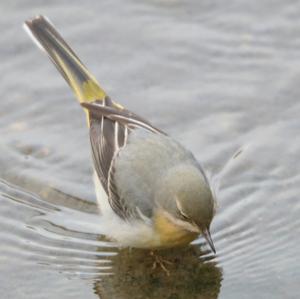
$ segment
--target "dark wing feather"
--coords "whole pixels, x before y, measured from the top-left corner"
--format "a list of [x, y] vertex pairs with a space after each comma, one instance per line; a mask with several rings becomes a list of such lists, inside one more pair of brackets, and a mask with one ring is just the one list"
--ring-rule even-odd
[[90, 114], [96, 118], [103, 117], [103, 116], [113, 121], [119, 122], [121, 124], [130, 128], [142, 128], [150, 131], [156, 133], [165, 134], [164, 132], [150, 124], [149, 122], [137, 115], [128, 110], [124, 109], [117, 109], [113, 107], [109, 106], [104, 106], [100, 104], [102, 103], [96, 102], [90, 103], [81, 103], [81, 105], [89, 110]]
[[[111, 139], [113, 135], [114, 130], [114, 126], [113, 122], [102, 119], [99, 120], [95, 119], [90, 119], [90, 137], [92, 152], [94, 163], [95, 169], [100, 180], [106, 192], [108, 192], [107, 186], [108, 180], [108, 175], [111, 162], [113, 158], [114, 152], [114, 147], [113, 142]], [[105, 131], [105, 134], [102, 133]]]
[[96, 101], [91, 103], [82, 103], [81, 105], [89, 111], [90, 121], [90, 138], [95, 169], [104, 189], [108, 195], [109, 202], [112, 208], [120, 217], [125, 218], [133, 212], [128, 210], [122, 198], [120, 198], [115, 182], [114, 175], [115, 171], [114, 166], [114, 160], [117, 156], [120, 149], [126, 145], [128, 136], [133, 129], [140, 128], [151, 131], [153, 133], [164, 134], [161, 130], [157, 129], [148, 122], [142, 118], [125, 109], [119, 109], [112, 106], [112, 101], [108, 98], [106, 98], [103, 106], [103, 102]]
[[109, 197], [108, 195], [109, 202], [112, 208], [121, 218], [126, 219], [133, 215], [132, 211], [129, 210], [124, 201], [122, 197], [120, 197], [118, 191], [117, 187], [115, 183], [114, 175], [115, 173], [115, 169], [113, 161], [112, 162], [111, 167], [109, 172], [108, 183], [108, 191]]

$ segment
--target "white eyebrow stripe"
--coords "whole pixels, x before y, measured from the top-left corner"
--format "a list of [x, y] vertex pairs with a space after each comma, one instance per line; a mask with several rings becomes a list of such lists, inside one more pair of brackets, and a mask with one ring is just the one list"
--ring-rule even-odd
[[177, 197], [176, 200], [176, 205], [179, 211], [184, 217], [189, 218], [183, 211], [182, 205], [181, 204], [179, 200], [178, 199]]
[[197, 234], [201, 233], [200, 229], [195, 225], [192, 223], [188, 221], [185, 221], [177, 217], [175, 217], [167, 211], [163, 211], [164, 215], [173, 223], [187, 230]]

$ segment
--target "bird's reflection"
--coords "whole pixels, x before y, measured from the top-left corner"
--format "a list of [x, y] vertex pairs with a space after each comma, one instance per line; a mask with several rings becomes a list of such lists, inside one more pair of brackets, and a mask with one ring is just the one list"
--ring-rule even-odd
[[112, 275], [101, 277], [101, 281], [94, 282], [94, 291], [101, 299], [112, 298], [124, 299], [128, 298], [133, 299], [141, 298], [146, 299], [150, 298], [161, 299], [175, 299], [184, 298], [191, 299], [195, 298], [208, 299], [217, 298], [219, 293], [222, 279], [222, 273], [221, 269], [217, 267], [215, 262], [211, 261], [204, 261], [199, 257], [203, 254], [198, 246], [195, 245], [184, 248], [154, 252], [155, 255], [159, 255], [161, 259], [168, 261], [166, 265], [169, 271], [169, 275], [160, 267], [153, 267], [154, 258], [150, 251], [134, 249], [123, 249], [119, 251], [119, 254], [113, 257]]
[[[35, 217], [30, 217], [30, 227], [40, 234], [32, 237], [37, 244], [47, 242], [41, 247], [46, 249], [50, 245], [49, 250], [39, 252], [40, 245], [31, 249], [38, 254], [40, 263], [57, 266], [68, 274], [75, 273], [93, 282], [94, 292], [102, 299], [110, 298], [117, 299], [199, 299], [210, 299], [217, 298], [220, 291], [222, 276], [222, 272], [214, 260], [209, 260], [209, 256], [204, 259], [206, 252], [202, 252], [200, 246], [192, 245], [182, 248], [156, 251], [152, 255], [150, 250], [128, 249], [117, 249], [114, 244], [95, 233], [87, 233], [83, 231], [78, 231], [78, 226], [71, 226], [75, 223], [83, 221], [83, 225], [88, 224], [88, 220], [95, 208], [92, 204], [56, 191], [51, 191], [51, 187], [43, 190], [44, 199], [5, 184], [5, 192], [11, 195], [10, 198], [42, 212]], [[72, 210], [86, 211], [86, 218], [69, 218], [77, 214], [64, 214], [62, 207], [68, 207], [72, 205]], [[167, 273], [160, 265], [153, 267], [157, 257], [166, 262]], [[96, 246], [95, 241], [105, 243], [105, 247]], [[58, 252], [51, 253], [52, 246], [58, 249]], [[54, 253], [55, 259], [46, 259]], [[68, 221], [59, 221], [68, 217]], [[47, 200], [54, 195], [55, 199]], [[64, 238], [56, 238], [60, 235]], [[92, 223], [94, 218], [90, 218]]]

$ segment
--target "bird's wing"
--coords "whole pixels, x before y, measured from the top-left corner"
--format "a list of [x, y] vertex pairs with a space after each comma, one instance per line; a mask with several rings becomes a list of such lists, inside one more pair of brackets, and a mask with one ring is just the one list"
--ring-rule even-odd
[[150, 131], [155, 134], [165, 134], [165, 133], [151, 125], [149, 122], [125, 109], [120, 109], [113, 107], [112, 102], [107, 96], [104, 101], [95, 101], [91, 103], [81, 103], [82, 106], [88, 110], [90, 122], [90, 139], [95, 169], [104, 189], [108, 195], [109, 201], [112, 208], [120, 217], [124, 218], [133, 212], [128, 210], [123, 200], [119, 195], [115, 181], [114, 172], [115, 174], [114, 162], [121, 148], [126, 146], [129, 134], [134, 130], [138, 128]]
[[[154, 133], [166, 134], [164, 132], [157, 128], [152, 125], [146, 120], [126, 109], [117, 109], [109, 104], [104, 106], [102, 102], [96, 101], [92, 103], [81, 103], [81, 106], [89, 110], [90, 115], [97, 119], [104, 117], [112, 121], [122, 125], [130, 129], [140, 128], [148, 130]], [[106, 101], [108, 100], [111, 101], [107, 96]]]

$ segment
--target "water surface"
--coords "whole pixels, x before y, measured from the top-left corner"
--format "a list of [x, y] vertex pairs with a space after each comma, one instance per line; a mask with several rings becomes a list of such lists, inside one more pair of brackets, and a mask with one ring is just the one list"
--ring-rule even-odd
[[[266, 1], [259, 3], [244, 1], [178, 1], [174, 0], [138, 1], [73, 1], [71, 7], [68, 1], [15, 1], [1, 1], [0, 67], [2, 72], [0, 87], [2, 96], [0, 107], [0, 287], [3, 298], [170, 298], [299, 298], [300, 264], [300, 204], [298, 198], [300, 182], [299, 98], [300, 94], [300, 5], [294, 1]], [[84, 115], [68, 87], [47, 58], [38, 51], [21, 28], [22, 21], [37, 14], [45, 14], [51, 19], [97, 77], [111, 97], [148, 119], [191, 149], [209, 174], [217, 191], [218, 211], [211, 228], [218, 255], [212, 256], [201, 237], [187, 248], [164, 251], [158, 254], [170, 262], [168, 268], [170, 275], [153, 266], [153, 257], [147, 251], [119, 249], [104, 237], [107, 226], [98, 215], [93, 187], [89, 140]]]

